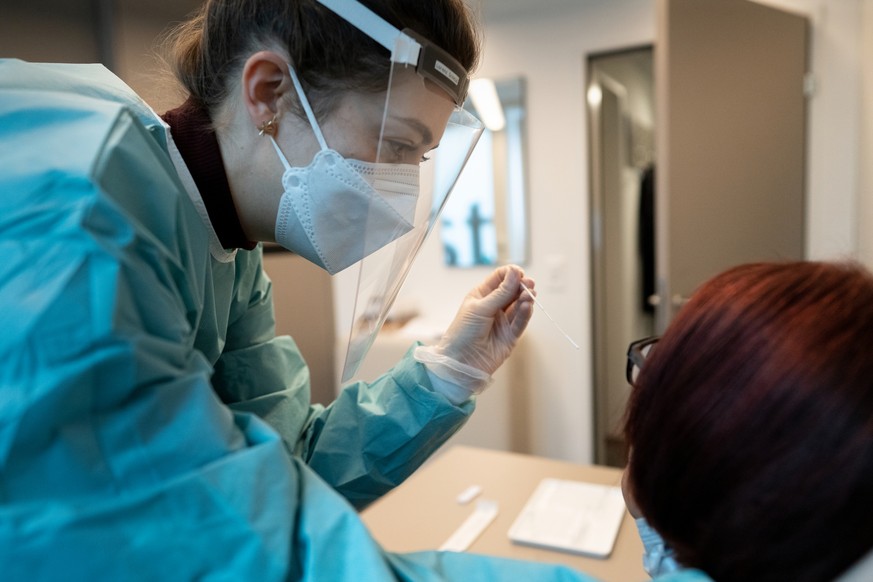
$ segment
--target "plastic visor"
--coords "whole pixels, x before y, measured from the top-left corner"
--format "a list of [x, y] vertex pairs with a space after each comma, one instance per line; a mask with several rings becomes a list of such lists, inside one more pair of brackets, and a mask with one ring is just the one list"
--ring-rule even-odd
[[[405, 197], [397, 191], [405, 189], [391, 182], [376, 180], [372, 186], [381, 194], [371, 202], [366, 218], [366, 248], [375, 249], [357, 264], [357, 283], [342, 377], [344, 383], [354, 376], [385, 321], [389, 311], [421, 247], [432, 230], [447, 199], [483, 130], [481, 122], [466, 111], [456, 106], [453, 97], [444, 89], [408, 65], [394, 64], [387, 93], [377, 149], [377, 162], [419, 167], [420, 173], [420, 187], [413, 197]], [[384, 203], [386, 199], [395, 201], [398, 214], [394, 219], [387, 218]]]

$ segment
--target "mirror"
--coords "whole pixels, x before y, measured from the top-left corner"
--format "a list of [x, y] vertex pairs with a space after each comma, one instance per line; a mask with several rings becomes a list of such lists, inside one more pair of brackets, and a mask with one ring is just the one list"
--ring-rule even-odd
[[654, 334], [654, 308], [649, 298], [655, 293], [654, 250], [654, 117], [653, 51], [650, 47], [590, 56], [588, 62], [588, 103], [591, 176], [592, 235], [593, 263], [595, 413], [596, 463], [623, 466], [626, 460], [626, 449], [621, 431], [621, 423], [630, 389], [625, 379], [624, 366], [629, 342]]
[[[520, 78], [501, 80], [476, 79], [472, 82], [465, 108], [485, 123], [486, 128], [471, 156], [443, 210], [440, 221], [444, 260], [447, 266], [466, 268], [511, 263], [524, 264], [528, 257], [527, 212], [527, 177], [524, 81]], [[438, 169], [440, 161], [438, 155], [435, 161]]]

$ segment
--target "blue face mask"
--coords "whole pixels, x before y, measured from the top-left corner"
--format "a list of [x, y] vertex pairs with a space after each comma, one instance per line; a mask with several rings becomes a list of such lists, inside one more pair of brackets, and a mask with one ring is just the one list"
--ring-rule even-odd
[[676, 560], [674, 551], [667, 546], [661, 537], [647, 522], [644, 517], [635, 519], [639, 534], [644, 546], [643, 565], [644, 570], [653, 578], [684, 569]]

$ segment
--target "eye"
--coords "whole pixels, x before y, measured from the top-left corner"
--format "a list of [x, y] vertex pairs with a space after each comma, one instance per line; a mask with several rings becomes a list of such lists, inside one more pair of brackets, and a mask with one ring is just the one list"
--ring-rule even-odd
[[422, 148], [408, 143], [394, 140], [389, 140], [385, 142], [388, 155], [386, 161], [393, 163], [403, 163], [408, 164], [423, 163], [429, 160], [429, 157], [420, 153]]

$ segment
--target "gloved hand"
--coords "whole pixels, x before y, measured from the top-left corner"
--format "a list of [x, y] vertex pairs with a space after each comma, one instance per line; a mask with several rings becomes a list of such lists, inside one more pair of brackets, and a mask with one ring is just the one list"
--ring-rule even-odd
[[521, 268], [513, 264], [499, 268], [466, 296], [454, 320], [438, 344], [429, 348], [417, 348], [415, 358], [423, 362], [437, 375], [456, 384], [465, 385], [473, 392], [478, 392], [509, 355], [526, 327], [532, 315], [533, 299], [521, 286], [521, 281], [531, 290], [534, 286], [534, 280], [525, 277]]

